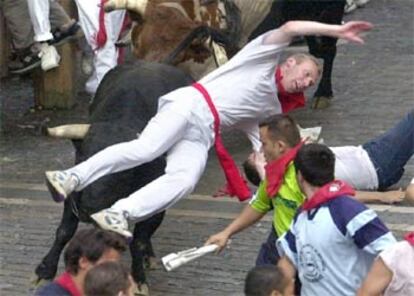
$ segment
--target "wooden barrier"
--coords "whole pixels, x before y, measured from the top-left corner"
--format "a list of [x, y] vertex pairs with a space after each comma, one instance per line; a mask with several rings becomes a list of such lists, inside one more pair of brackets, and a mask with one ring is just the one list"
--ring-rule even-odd
[[[66, 109], [70, 108], [74, 105], [76, 93], [76, 52], [74, 42], [69, 42], [56, 47], [61, 57], [61, 61], [59, 67], [53, 69], [46, 72], [43, 71], [39, 68], [33, 72], [33, 81], [35, 101], [35, 106], [47, 109], [55, 108], [62, 109]], [[60, 0], [58, 1], [72, 18], [76, 13], [74, 1], [70, 0]]]

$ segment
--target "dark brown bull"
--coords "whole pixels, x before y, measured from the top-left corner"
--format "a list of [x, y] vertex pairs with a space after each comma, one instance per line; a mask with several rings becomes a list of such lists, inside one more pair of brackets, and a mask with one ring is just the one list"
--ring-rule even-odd
[[105, 10], [109, 11], [126, 8], [133, 22], [133, 26], [131, 36], [134, 54], [137, 58], [149, 61], [164, 62], [175, 65], [191, 60], [201, 64], [212, 55], [212, 47], [207, 40], [210, 36], [212, 41], [223, 45], [227, 53], [231, 54], [235, 52], [237, 43], [240, 36], [240, 15], [236, 5], [231, 0], [110, 0], [105, 5]]

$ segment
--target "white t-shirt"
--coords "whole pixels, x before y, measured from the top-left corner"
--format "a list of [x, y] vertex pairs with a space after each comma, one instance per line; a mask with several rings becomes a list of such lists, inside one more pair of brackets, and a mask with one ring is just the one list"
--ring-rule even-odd
[[383, 296], [410, 296], [414, 295], [414, 246], [410, 245], [407, 241], [401, 241], [380, 253], [379, 255], [384, 262], [387, 267], [391, 270], [393, 275], [392, 279], [385, 292]]
[[[258, 122], [269, 116], [282, 113], [280, 102], [277, 97], [277, 89], [275, 79], [275, 73], [279, 60], [280, 53], [289, 43], [267, 45], [263, 43], [263, 39], [269, 32], [258, 37], [249, 43], [224, 65], [210, 73], [199, 81], [206, 89], [210, 95], [219, 114], [222, 128], [237, 128], [246, 132], [253, 145], [254, 149], [258, 151], [260, 147]], [[198, 121], [202, 125], [211, 127], [213, 120], [209, 109], [200, 93], [192, 87], [185, 87], [169, 93], [161, 98], [160, 106], [164, 105], [165, 101], [177, 101], [186, 102], [187, 108], [183, 104], [175, 110], [186, 116], [191, 112], [190, 120]]]
[[335, 178], [345, 181], [357, 190], [376, 190], [378, 187], [378, 177], [374, 166], [366, 150], [361, 147], [363, 146], [344, 146], [342, 147], [330, 147], [334, 154], [336, 159], [335, 164]]

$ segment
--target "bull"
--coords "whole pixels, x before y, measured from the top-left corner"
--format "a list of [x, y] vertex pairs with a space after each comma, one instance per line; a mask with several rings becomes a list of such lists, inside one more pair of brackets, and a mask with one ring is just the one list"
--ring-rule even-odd
[[[113, 144], [134, 139], [156, 113], [158, 98], [162, 95], [192, 82], [191, 77], [175, 67], [161, 64], [137, 61], [131, 64], [119, 66], [109, 72], [102, 80], [90, 109], [90, 124], [75, 126], [77, 133], [73, 133], [73, 128], [49, 128], [49, 133], [56, 136], [72, 138], [76, 150], [75, 159], [76, 163], [81, 162], [102, 149]], [[164, 173], [165, 161], [162, 157], [151, 162], [129, 170], [104, 177], [79, 192], [72, 193], [65, 201], [63, 215], [56, 232], [53, 246], [35, 270], [38, 280], [51, 280], [56, 275], [59, 258], [64, 247], [74, 234], [80, 221], [91, 223], [90, 215], [105, 208], [109, 207], [118, 200], [129, 195]], [[130, 248], [132, 259], [131, 273], [138, 286], [137, 295], [148, 295], [148, 288], [144, 271], [144, 261], [152, 263], [151, 259], [155, 257], [150, 238], [161, 223], [165, 212], [161, 212], [135, 225]]]

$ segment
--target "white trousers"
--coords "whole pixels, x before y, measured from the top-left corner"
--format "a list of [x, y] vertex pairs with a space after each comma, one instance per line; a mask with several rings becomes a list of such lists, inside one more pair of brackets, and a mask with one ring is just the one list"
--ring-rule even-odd
[[34, 33], [34, 41], [39, 42], [47, 41], [54, 38], [51, 32], [51, 28], [49, 18], [50, 7], [49, 2], [51, 0], [27, 0], [29, 11], [30, 16], [33, 27]]
[[205, 168], [211, 139], [203, 139], [205, 132], [202, 127], [189, 121], [187, 116], [174, 111], [166, 104], [149, 122], [138, 139], [111, 146], [99, 152], [84, 162], [66, 171], [78, 176], [80, 180], [80, 186], [76, 189], [80, 190], [99, 178], [109, 174], [129, 169], [150, 161], [160, 156], [167, 151], [165, 174], [143, 187], [126, 198], [120, 200], [110, 208], [126, 212], [129, 218], [140, 221], [156, 213], [166, 209], [193, 191]]
[[125, 10], [119, 10], [108, 13], [105, 13], [104, 21], [107, 35], [107, 43], [102, 47], [97, 50], [96, 36], [99, 30], [99, 24], [100, 0], [76, 0], [79, 18], [79, 22], [88, 43], [94, 51], [94, 71], [86, 83], [86, 91], [94, 95], [101, 81], [106, 73], [117, 65], [118, 53], [115, 43], [118, 39], [122, 26], [125, 15]]

